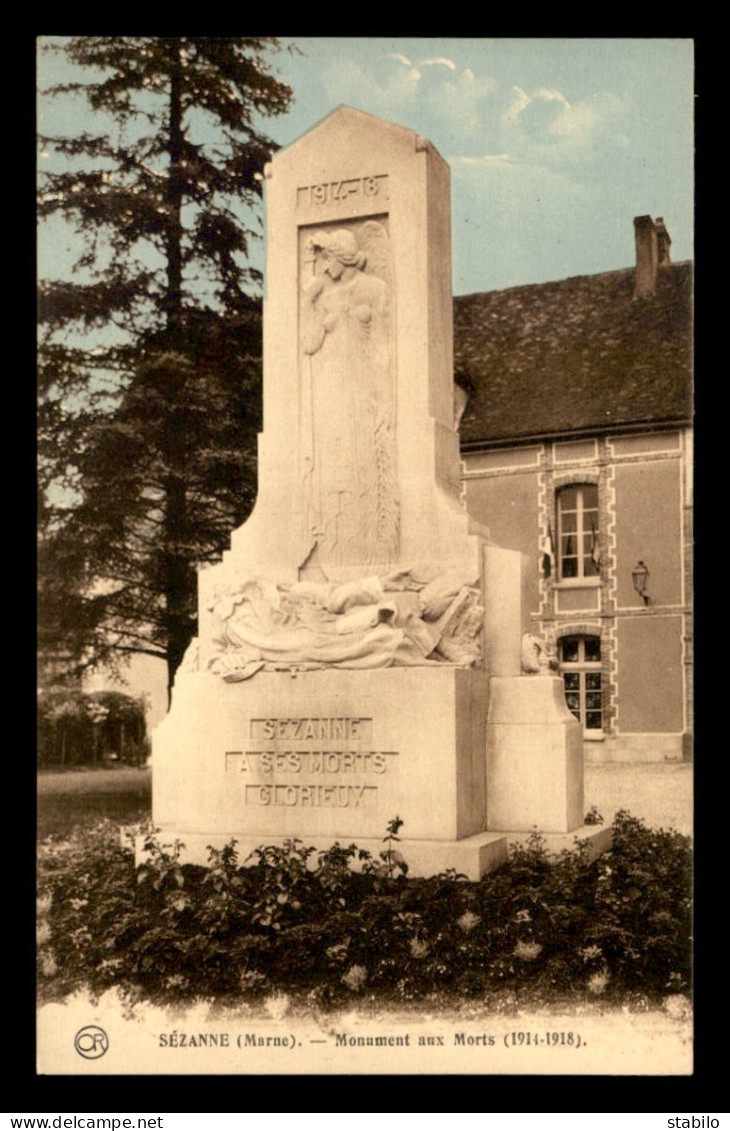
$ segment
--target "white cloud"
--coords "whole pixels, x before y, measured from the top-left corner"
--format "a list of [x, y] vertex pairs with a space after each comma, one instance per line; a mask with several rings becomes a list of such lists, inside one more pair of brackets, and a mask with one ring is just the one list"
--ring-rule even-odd
[[441, 56], [431, 59], [419, 60], [419, 65], [428, 66], [441, 65], [453, 71], [457, 70], [456, 64], [451, 59]]
[[[382, 55], [386, 68], [380, 71], [361, 66], [349, 60], [329, 63], [321, 76], [329, 99], [361, 107], [373, 113], [391, 116], [398, 120], [419, 110], [437, 121], [441, 127], [439, 134], [442, 146], [451, 137], [476, 136], [488, 145], [483, 102], [494, 94], [497, 84], [491, 77], [477, 77], [469, 67], [459, 70], [453, 60], [445, 56], [424, 59], [415, 64], [403, 53], [394, 52]], [[427, 131], [431, 135], [433, 127], [424, 124]]]
[[493, 96], [497, 87], [496, 81], [489, 76], [477, 78], [472, 70], [466, 67], [463, 71], [450, 77], [438, 80], [430, 87], [425, 97], [427, 108], [445, 125], [447, 134], [482, 138], [483, 144], [487, 128], [485, 102]]
[[461, 156], [449, 159], [451, 165], [476, 166], [498, 166], [510, 163], [515, 164], [515, 159], [508, 154], [487, 154], [480, 157], [465, 156]]
[[561, 92], [551, 88], [546, 88], [542, 87], [535, 91], [533, 97], [545, 101], [556, 101], [561, 103], [570, 110], [570, 104], [567, 98]]
[[384, 113], [402, 114], [412, 108], [421, 74], [419, 70], [409, 64], [400, 67], [381, 82], [371, 74], [352, 62], [344, 66], [339, 62], [332, 62], [325, 68], [322, 79], [328, 97], [334, 104], [344, 102], [365, 109], [372, 113]]
[[506, 114], [506, 120], [510, 121], [516, 119], [519, 114], [528, 106], [531, 100], [530, 96], [519, 86], [514, 86], [513, 88], [516, 94], [516, 98], [509, 107]]
[[578, 139], [588, 136], [596, 131], [600, 125], [600, 115], [594, 107], [582, 102], [573, 108], [566, 104], [566, 109], [548, 126], [548, 133], [554, 137], [568, 139]]
[[541, 87], [528, 94], [522, 87], [515, 85], [513, 89], [516, 95], [509, 107], [506, 114], [506, 121], [514, 121], [531, 105], [536, 102], [543, 102], [547, 103], [554, 102], [561, 104], [569, 110], [571, 105], [563, 93], [553, 88]]
[[529, 92], [518, 86], [514, 86], [514, 95], [503, 118], [504, 134], [510, 148], [523, 159], [554, 164], [583, 160], [592, 154], [600, 138], [602, 144], [622, 146], [621, 135], [616, 124], [628, 112], [625, 98], [610, 92], [604, 92], [572, 104], [562, 92], [553, 88], [541, 87]]

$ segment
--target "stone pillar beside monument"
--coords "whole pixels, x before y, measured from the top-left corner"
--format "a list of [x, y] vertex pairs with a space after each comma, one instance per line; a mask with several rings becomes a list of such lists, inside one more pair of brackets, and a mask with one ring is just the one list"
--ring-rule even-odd
[[412, 131], [344, 106], [273, 159], [266, 172], [267, 266], [264, 318], [264, 424], [259, 446], [259, 497], [250, 518], [235, 533], [223, 561], [199, 574], [199, 637], [176, 676], [171, 709], [153, 738], [153, 819], [163, 836], [185, 842], [184, 859], [206, 863], [208, 847], [236, 838], [242, 859], [257, 846], [297, 838], [321, 848], [352, 842], [378, 853], [389, 820], [402, 818], [401, 849], [415, 876], [454, 868], [474, 879], [506, 858], [507, 834], [532, 829], [569, 834], [583, 823], [583, 778], [580, 727], [567, 708], [556, 676], [522, 673], [521, 641], [529, 620], [523, 597], [521, 555], [491, 544], [488, 530], [470, 518], [461, 495], [459, 442], [454, 427], [449, 172], [433, 145]]

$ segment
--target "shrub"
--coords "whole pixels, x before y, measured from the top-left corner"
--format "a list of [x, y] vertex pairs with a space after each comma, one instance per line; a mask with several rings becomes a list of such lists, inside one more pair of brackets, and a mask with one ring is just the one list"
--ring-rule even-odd
[[147, 838], [147, 861], [135, 869], [131, 846], [122, 846], [116, 829], [107, 822], [41, 847], [39, 873], [39, 984], [44, 997], [60, 997], [83, 985], [97, 994], [117, 984], [127, 996], [166, 1002], [225, 995], [249, 998], [300, 991], [319, 1006], [335, 1006], [365, 992], [411, 1001], [433, 993], [476, 995], [507, 987], [535, 998], [603, 996], [619, 999], [637, 991], [653, 997], [689, 990], [691, 951], [691, 872], [689, 839], [675, 832], [649, 829], [624, 811], [615, 818], [612, 850], [592, 862], [580, 845], [551, 859], [537, 833], [500, 868], [474, 883], [452, 871], [425, 879], [406, 879], [405, 862], [392, 846], [401, 823], [391, 822], [379, 860], [352, 844], [318, 853], [296, 840], [257, 849], [244, 868], [233, 841], [219, 850], [210, 849], [208, 868], [180, 863], [180, 844], [164, 845], [152, 834]]
[[146, 702], [144, 696], [135, 697], [122, 692], [106, 691], [88, 693], [66, 689], [43, 689], [38, 696], [38, 758], [41, 765], [58, 764], [62, 766], [82, 762], [98, 762], [108, 754], [134, 765], [142, 765], [149, 755], [150, 748], [146, 733], [145, 718]]
[[596, 860], [595, 917], [586, 936], [587, 946], [600, 948], [610, 975], [622, 985], [654, 992], [687, 991], [690, 985], [692, 913], [692, 861], [690, 839], [672, 830], [651, 830], [623, 809], [615, 816], [612, 851]]

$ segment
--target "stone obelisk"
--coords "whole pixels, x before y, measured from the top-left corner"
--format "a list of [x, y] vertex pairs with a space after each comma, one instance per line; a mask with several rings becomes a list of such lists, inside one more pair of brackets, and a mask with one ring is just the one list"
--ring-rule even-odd
[[[556, 697], [557, 680], [538, 677], [542, 693], [520, 674], [520, 639], [525, 630], [521, 555], [490, 544], [488, 530], [471, 520], [461, 496], [459, 441], [454, 427], [449, 170], [430, 142], [407, 129], [343, 106], [273, 159], [266, 171], [267, 245], [264, 356], [264, 421], [259, 443], [259, 494], [252, 516], [232, 535], [231, 550], [199, 577], [199, 640], [176, 677], [171, 711], [154, 737], [153, 818], [163, 832], [185, 841], [187, 858], [206, 861], [206, 846], [237, 837], [240, 852], [295, 836], [325, 848], [338, 839], [378, 851], [388, 820], [400, 816], [405, 857], [416, 875], [454, 867], [474, 878], [505, 857], [505, 838], [488, 829], [487, 750], [491, 751], [497, 826], [515, 788], [512, 749], [519, 747], [524, 702], [534, 704], [531, 722], [554, 722], [556, 749], [538, 775], [535, 799], [516, 815], [530, 823], [540, 809], [541, 777], [559, 763], [560, 785], [549, 817], [558, 832], [580, 825], [583, 776], [573, 766], [580, 744], [579, 727]], [[498, 679], [497, 712], [488, 720], [491, 679]]]

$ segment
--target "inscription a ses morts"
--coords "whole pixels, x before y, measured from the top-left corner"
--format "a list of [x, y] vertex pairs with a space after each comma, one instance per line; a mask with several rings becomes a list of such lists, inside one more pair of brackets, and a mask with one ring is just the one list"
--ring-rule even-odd
[[[251, 719], [250, 724], [251, 750], [226, 751], [226, 772], [244, 774], [244, 797], [247, 805], [296, 807], [364, 807], [377, 803], [378, 786], [367, 780], [371, 774], [381, 776], [387, 772], [389, 760], [398, 752], [372, 750], [372, 719], [355, 717], [283, 718]], [[341, 779], [357, 775], [355, 782]], [[340, 781], [333, 784], [332, 775], [339, 777]]]

